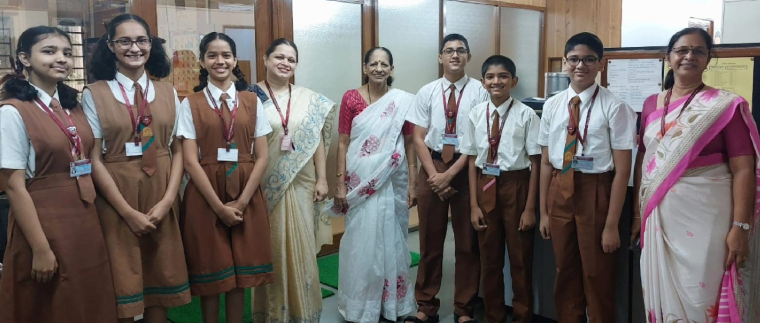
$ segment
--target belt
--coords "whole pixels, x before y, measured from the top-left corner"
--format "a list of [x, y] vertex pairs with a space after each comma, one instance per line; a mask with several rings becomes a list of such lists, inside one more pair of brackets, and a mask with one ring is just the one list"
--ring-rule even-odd
[[[440, 152], [429, 149], [430, 154], [432, 159], [435, 160], [441, 160], [442, 162], [442, 153]], [[454, 155], [452, 161], [456, 161], [461, 155], [461, 153], [454, 153]]]

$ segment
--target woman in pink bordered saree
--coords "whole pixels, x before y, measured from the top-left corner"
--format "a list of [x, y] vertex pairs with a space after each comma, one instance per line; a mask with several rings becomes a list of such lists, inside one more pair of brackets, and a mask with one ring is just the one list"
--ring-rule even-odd
[[643, 106], [640, 146], [635, 168], [635, 184], [638, 190], [632, 239], [641, 232], [641, 277], [648, 322], [681, 322], [685, 323], [720, 322], [741, 323], [760, 322], [760, 236], [758, 232], [758, 176], [760, 168], [760, 137], [746, 100], [734, 93], [709, 87], [702, 83], [702, 74], [710, 61], [711, 37], [701, 29], [687, 28], [675, 34], [669, 43], [667, 61], [671, 69], [665, 82], [666, 91], [648, 98]]

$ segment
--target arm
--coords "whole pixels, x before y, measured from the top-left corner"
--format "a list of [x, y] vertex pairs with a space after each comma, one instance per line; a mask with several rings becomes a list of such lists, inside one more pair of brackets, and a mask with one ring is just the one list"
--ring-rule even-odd
[[631, 235], [630, 240], [632, 246], [636, 239], [641, 233], [642, 214], [640, 208], [640, 198], [639, 194], [641, 187], [642, 167], [643, 165], [644, 153], [638, 151], [637, 155], [634, 168], [634, 176], [633, 181], [634, 186], [633, 190], [634, 194], [633, 199], [633, 217], [632, 222]]
[[406, 156], [409, 170], [408, 181], [409, 190], [408, 195], [408, 207], [411, 208], [417, 204], [417, 184], [418, 172], [417, 157], [412, 135], [404, 135], [404, 140]]
[[471, 222], [475, 230], [480, 231], [487, 229], [487, 223], [485, 218], [482, 213], [477, 200], [477, 190], [479, 189], [477, 183], [477, 173], [478, 169], [475, 164], [477, 156], [473, 155], [468, 156], [462, 156], [459, 160], [463, 159], [467, 160], [468, 168], [468, 178], [470, 194]]
[[190, 176], [198, 190], [220, 219], [228, 226], [234, 226], [242, 221], [242, 212], [241, 210], [231, 206], [224, 205], [211, 185], [209, 178], [206, 175], [199, 162], [198, 153], [198, 147], [196, 141], [191, 139], [183, 139], [182, 143], [183, 159], [184, 167]]
[[520, 231], [526, 231], [532, 229], [535, 225], [535, 210], [536, 200], [539, 184], [539, 176], [541, 172], [541, 155], [533, 155], [529, 156], [532, 166], [528, 189], [528, 194], [525, 209], [521, 217], [519, 228]]
[[174, 139], [171, 146], [172, 154], [172, 160], [169, 179], [167, 188], [163, 198], [146, 214], [150, 222], [156, 225], [161, 222], [177, 199], [180, 185], [184, 171], [183, 164], [183, 156], [181, 143]]
[[318, 147], [315, 153], [314, 158], [314, 164], [316, 169], [317, 177], [317, 181], [315, 187], [314, 197], [313, 202], [319, 202], [323, 201], [326, 197], [328, 192], [328, 187], [326, 179], [326, 154], [324, 140], [320, 138]]
[[336, 180], [336, 185], [335, 204], [342, 205], [343, 212], [347, 212], [348, 207], [346, 200], [347, 190], [345, 181], [346, 171], [346, 158], [347, 148], [350, 143], [350, 135], [341, 133], [339, 137], [337, 152], [338, 155], [336, 161], [336, 174], [343, 174], [342, 176], [338, 176]]
[[33, 279], [38, 282], [46, 282], [52, 279], [58, 268], [58, 263], [43, 230], [35, 207], [32, 199], [26, 187], [25, 170], [9, 169], [2, 169], [0, 172], [0, 180], [7, 185], [5, 192], [10, 202], [11, 209], [16, 221], [22, 232], [33, 253], [32, 266], [32, 270], [31, 274]]
[[611, 188], [609, 207], [604, 230], [602, 236], [602, 247], [606, 253], [612, 253], [620, 247], [619, 226], [619, 220], [625, 201], [626, 193], [630, 176], [632, 154], [631, 150], [612, 150], [613, 161], [615, 168], [615, 173]]
[[[733, 178], [732, 184], [733, 208], [732, 220], [741, 223], [751, 223], [754, 211], [756, 186], [755, 161], [754, 154], [729, 158], [729, 165]], [[749, 231], [743, 229], [736, 226], [732, 225], [727, 238], [727, 244], [729, 251], [725, 266], [729, 270], [734, 261], [738, 266], [742, 266], [749, 255]]]
[[547, 204], [549, 187], [551, 183], [553, 167], [549, 160], [548, 151], [548, 147], [542, 145], [542, 151], [540, 167], [539, 201], [540, 213], [540, 231], [543, 239], [551, 239], [551, 233], [549, 221], [549, 216]]
[[246, 184], [237, 201], [240, 207], [238, 209], [242, 211], [249, 204], [250, 200], [255, 192], [260, 186], [261, 180], [268, 165], [269, 161], [267, 137], [265, 136], [261, 136], [254, 139], [254, 151], [256, 163], [255, 163], [251, 174]]
[[412, 137], [415, 150], [422, 166], [425, 170], [430, 176], [434, 175], [438, 173], [433, 163], [431, 155], [429, 150], [427, 146], [424, 141], [427, 134], [428, 129], [415, 124]]

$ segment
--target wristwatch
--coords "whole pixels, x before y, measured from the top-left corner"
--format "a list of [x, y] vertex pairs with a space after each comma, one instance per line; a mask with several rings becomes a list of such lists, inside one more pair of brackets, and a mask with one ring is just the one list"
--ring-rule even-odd
[[738, 227], [746, 231], [747, 231], [751, 228], [750, 227], [749, 223], [743, 223], [735, 221], [734, 220], [733, 225]]

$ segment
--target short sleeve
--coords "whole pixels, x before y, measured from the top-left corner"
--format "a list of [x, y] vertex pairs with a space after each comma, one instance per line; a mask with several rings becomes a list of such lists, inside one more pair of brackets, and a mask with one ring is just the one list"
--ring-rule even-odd
[[548, 146], [549, 142], [549, 135], [550, 131], [552, 112], [546, 108], [548, 104], [548, 100], [544, 105], [544, 109], [540, 121], [539, 131], [538, 135], [537, 142], [539, 146]]
[[196, 133], [189, 101], [189, 98], [186, 97], [181, 103], [178, 115], [177, 128], [176, 136], [183, 139], [196, 140]]
[[354, 106], [357, 104], [356, 99], [352, 96], [354, 96], [354, 90], [350, 90], [345, 93], [342, 99], [339, 116], [339, 126], [338, 133], [343, 134], [350, 135], [352, 127], [353, 120], [356, 115]]
[[656, 94], [651, 96], [646, 99], [643, 105], [641, 114], [639, 119], [638, 136], [638, 151], [642, 153], [646, 152], [646, 148], [644, 144], [644, 135], [646, 128], [646, 123], [647, 119], [657, 108], [657, 101], [658, 95]]
[[529, 108], [527, 113], [528, 115], [526, 122], [525, 131], [525, 136], [526, 140], [525, 145], [526, 150], [529, 156], [536, 155], [540, 155], [542, 151], [541, 147], [538, 143], [538, 139], [541, 125], [541, 121], [533, 109]]
[[461, 140], [461, 144], [459, 148], [461, 153], [465, 155], [477, 156], [478, 153], [477, 148], [475, 133], [475, 123], [477, 119], [477, 115], [476, 108], [473, 108], [470, 112], [468, 116], [467, 120], [464, 124], [466, 128], [464, 132], [464, 136]]
[[750, 135], [750, 131], [746, 123], [743, 118], [741, 111], [737, 109], [732, 118], [722, 131], [726, 151], [729, 158], [751, 155], [755, 153], [754, 147]]
[[415, 125], [426, 128], [430, 128], [430, 112], [431, 104], [430, 99], [431, 95], [428, 90], [429, 86], [425, 86], [417, 93], [412, 107], [406, 117], [406, 120]]
[[263, 104], [257, 96], [257, 108], [256, 128], [254, 136], [256, 138], [270, 134], [273, 130], [263, 109]]
[[413, 134], [414, 124], [410, 123], [411, 122], [406, 121], [403, 126], [402, 129], [402, 135], [407, 136], [411, 135]]
[[179, 119], [180, 117], [181, 103], [178, 96], [176, 89], [174, 89], [175, 105], [175, 118], [171, 136], [168, 144], [170, 147], [174, 139], [177, 135]]
[[[82, 104], [84, 113], [91, 128], [95, 139], [101, 139], [103, 138], [101, 122], [100, 121], [91, 91], [89, 88], [85, 88], [82, 95]], [[176, 90], [175, 95], [176, 97]]]
[[635, 128], [637, 115], [630, 106], [623, 102], [621, 102], [611, 107], [609, 123], [610, 142], [612, 150], [630, 150], [634, 149], [636, 143], [635, 140], [636, 130]]
[[27, 169], [29, 156], [31, 148], [31, 143], [26, 130], [23, 120], [15, 107], [8, 105], [0, 107], [0, 169], [10, 169], [23, 170]]

